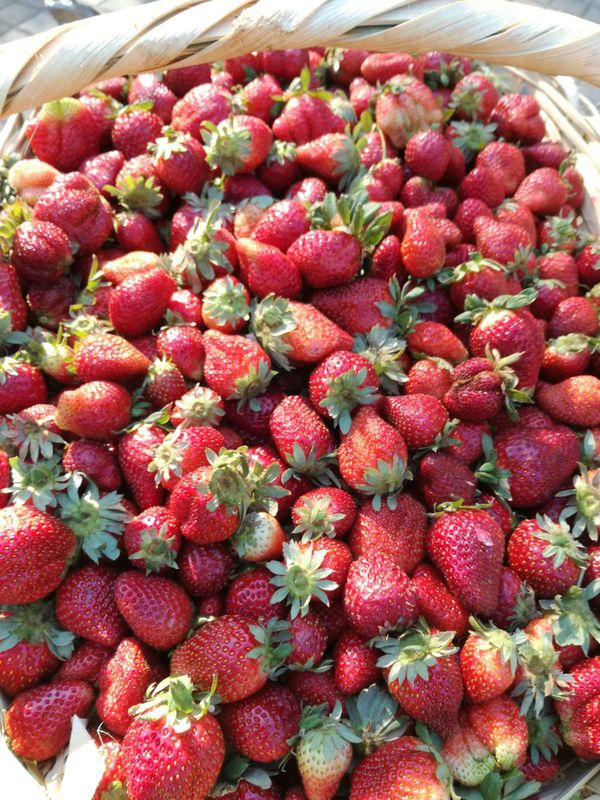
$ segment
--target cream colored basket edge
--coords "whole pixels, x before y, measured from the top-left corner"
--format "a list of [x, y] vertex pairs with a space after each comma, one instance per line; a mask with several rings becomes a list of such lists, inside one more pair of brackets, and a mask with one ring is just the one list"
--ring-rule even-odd
[[[586, 193], [582, 214], [587, 230], [600, 237], [600, 113], [578, 89], [573, 77], [600, 86], [600, 26], [570, 15], [505, 0], [379, 0], [376, 10], [365, 0], [308, 0], [296, 5], [287, 0], [160, 0], [152, 3], [76, 22], [0, 47], [0, 117], [9, 117], [0, 134], [0, 152], [27, 152], [23, 126], [28, 111], [49, 100], [74, 93], [90, 83], [113, 76], [217, 60], [255, 50], [305, 46], [359, 47], [376, 51], [421, 52], [437, 48], [504, 66], [511, 84], [534, 95], [542, 107], [550, 139], [560, 140], [577, 154], [576, 165], [584, 176]], [[99, 768], [81, 725], [74, 725], [70, 750], [57, 760], [45, 789], [17, 761], [0, 738], [0, 767], [14, 796], [29, 800], [90, 800], [82, 784]], [[570, 800], [576, 796], [600, 800], [600, 763], [566, 762], [560, 779], [540, 792], [539, 800]]]

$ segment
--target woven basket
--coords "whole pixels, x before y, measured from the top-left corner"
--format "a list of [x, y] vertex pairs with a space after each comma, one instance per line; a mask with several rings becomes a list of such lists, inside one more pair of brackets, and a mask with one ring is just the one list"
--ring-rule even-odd
[[[22, 126], [32, 109], [49, 100], [79, 91], [92, 82], [115, 76], [218, 60], [256, 50], [314, 46], [353, 47], [385, 52], [420, 52], [439, 49], [497, 64], [513, 90], [533, 93], [543, 110], [549, 139], [560, 140], [577, 154], [575, 164], [584, 177], [586, 193], [582, 214], [586, 230], [600, 238], [600, 113], [578, 89], [574, 77], [600, 87], [600, 26], [567, 14], [500, 0], [379, 0], [374, 11], [368, 0], [160, 0], [149, 4], [79, 21], [0, 47], [0, 118], [8, 117], [0, 133], [0, 152], [28, 153]], [[540, 792], [539, 800], [570, 800], [576, 797], [600, 800], [600, 763], [569, 761], [564, 764], [560, 779]], [[4, 775], [17, 768], [0, 736], [0, 761]], [[51, 796], [71, 800], [89, 800], [63, 786], [64, 794], [51, 791]], [[19, 792], [25, 800], [35, 795]]]

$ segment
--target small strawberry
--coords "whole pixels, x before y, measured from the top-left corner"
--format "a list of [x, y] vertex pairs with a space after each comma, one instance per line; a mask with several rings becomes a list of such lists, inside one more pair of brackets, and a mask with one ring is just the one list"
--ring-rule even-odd
[[81, 681], [64, 681], [55, 683], [41, 685], [21, 693], [12, 701], [5, 715], [5, 728], [13, 752], [19, 757], [33, 761], [44, 761], [57, 756], [68, 743], [71, 732], [72, 716], [85, 717], [92, 706], [94, 695], [93, 689], [87, 684]]
[[154, 409], [160, 409], [180, 399], [186, 392], [187, 386], [184, 376], [177, 366], [169, 358], [155, 358], [149, 368], [144, 384], [144, 395]]
[[407, 337], [407, 342], [410, 350], [415, 354], [436, 358], [455, 365], [465, 360], [468, 356], [468, 351], [458, 337], [446, 326], [440, 323], [432, 321], [417, 322]]
[[540, 407], [547, 413], [552, 415], [555, 419], [573, 426], [587, 428], [597, 426], [600, 422], [600, 379], [590, 375], [578, 375], [566, 379], [556, 384], [540, 384], [536, 395], [536, 399]]
[[132, 565], [148, 574], [153, 573], [164, 574], [177, 565], [177, 557], [181, 544], [181, 537], [177, 520], [167, 509], [161, 506], [155, 506], [146, 509], [128, 522], [124, 530], [123, 543]]
[[403, 147], [412, 135], [442, 121], [442, 113], [431, 90], [422, 82], [414, 78], [398, 74], [391, 77], [389, 81], [384, 86], [375, 103], [375, 116], [377, 124], [389, 138], [395, 147]]
[[459, 655], [465, 692], [471, 702], [482, 703], [506, 692], [512, 686], [517, 666], [517, 651], [516, 644], [508, 633], [492, 625], [486, 626], [474, 618], [470, 618], [471, 629]]
[[407, 216], [406, 228], [401, 247], [402, 261], [407, 272], [415, 277], [421, 278], [428, 277], [439, 271], [444, 264], [445, 256], [445, 245], [443, 239], [432, 218], [422, 213], [413, 213]]
[[157, 353], [161, 357], [170, 359], [186, 378], [197, 381], [202, 378], [205, 352], [202, 334], [197, 328], [187, 325], [164, 327], [157, 336]]
[[176, 401], [171, 412], [171, 421], [174, 426], [189, 427], [207, 425], [215, 428], [219, 425], [224, 414], [224, 405], [222, 399], [213, 390], [197, 385], [187, 391]]
[[147, 146], [159, 137], [162, 129], [163, 123], [162, 119], [151, 111], [146, 109], [144, 104], [128, 106], [118, 113], [112, 127], [111, 135], [113, 147], [123, 153], [124, 157], [128, 159], [146, 153]]
[[597, 309], [591, 299], [585, 297], [573, 296], [560, 300], [553, 311], [548, 330], [549, 335], [554, 337], [574, 333], [586, 334], [593, 337], [598, 333], [599, 325]]
[[308, 232], [310, 227], [309, 218], [305, 208], [300, 202], [293, 200], [282, 200], [276, 202], [262, 213], [252, 232], [252, 238], [260, 242], [278, 247], [282, 252], [286, 252], [289, 248], [299, 237]]
[[165, 71], [163, 75], [163, 80], [166, 86], [179, 97], [183, 96], [189, 91], [196, 86], [210, 83], [210, 64], [199, 64], [186, 67], [175, 68]]
[[292, 508], [292, 521], [295, 525], [293, 532], [302, 535], [303, 540], [317, 539], [322, 536], [337, 537], [342, 537], [351, 529], [356, 516], [356, 507], [353, 499], [349, 493], [334, 487], [324, 487], [310, 490], [297, 499]]
[[188, 134], [183, 134], [170, 128], [166, 128], [162, 130], [163, 135], [150, 145], [150, 151], [154, 157], [158, 176], [162, 183], [175, 194], [183, 195], [187, 192], [199, 192], [209, 176], [209, 169], [206, 163], [204, 147], [198, 141]]
[[268, 623], [273, 620], [282, 618], [285, 614], [285, 604], [275, 598], [276, 589], [271, 582], [272, 575], [266, 567], [259, 566], [249, 570], [234, 578], [228, 586], [225, 601], [225, 613], [242, 617], [251, 621]]
[[111, 657], [112, 651], [104, 646], [84, 639], [80, 644], [76, 646], [72, 654], [60, 667], [53, 677], [53, 682], [65, 680], [82, 680], [92, 685], [96, 685], [102, 666]]
[[122, 153], [117, 150], [111, 150], [91, 157], [86, 159], [79, 165], [79, 169], [108, 201], [110, 198], [110, 193], [104, 187], [114, 185], [118, 175], [124, 164], [125, 159]]
[[386, 418], [402, 435], [410, 451], [417, 449], [431, 446], [442, 432], [449, 419], [448, 414], [441, 402], [431, 395], [419, 394], [413, 394], [402, 396], [384, 398], [383, 407]]
[[594, 245], [590, 244], [584, 246], [577, 256], [576, 261], [579, 276], [579, 280], [588, 286], [593, 286], [600, 281], [600, 254]]
[[335, 446], [333, 437], [320, 418], [305, 399], [298, 396], [289, 396], [284, 399], [273, 412], [269, 423], [271, 435], [279, 453], [291, 468], [299, 473], [313, 476], [327, 474]]
[[461, 78], [453, 89], [449, 108], [455, 109], [455, 117], [462, 120], [467, 119], [476, 119], [486, 122], [498, 101], [498, 93], [492, 79], [481, 73], [473, 72]]
[[168, 124], [171, 119], [173, 107], [177, 101], [177, 97], [173, 91], [163, 82], [159, 76], [153, 73], [141, 73], [133, 78], [129, 85], [127, 96], [129, 103], [136, 104], [141, 104], [147, 101], [152, 101], [152, 111], [161, 118], [164, 123]]
[[202, 298], [202, 320], [207, 328], [219, 331], [226, 334], [240, 333], [246, 326], [250, 315], [250, 295], [247, 289], [238, 279], [231, 276], [226, 276], [215, 279], [204, 291]]
[[353, 695], [368, 687], [373, 683], [377, 682], [380, 676], [380, 671], [376, 664], [378, 656], [375, 650], [369, 646], [368, 642], [352, 630], [342, 633], [336, 641], [333, 656], [334, 661], [335, 681], [338, 688], [346, 695]]
[[491, 167], [481, 164], [473, 167], [467, 174], [461, 183], [459, 189], [460, 196], [463, 200], [466, 198], [476, 198], [481, 200], [492, 209], [501, 204], [505, 198], [505, 191], [503, 178]]
[[73, 261], [69, 239], [62, 229], [51, 222], [35, 221], [26, 221], [18, 227], [14, 235], [11, 262], [22, 280], [43, 284], [52, 283], [63, 275]]
[[450, 145], [447, 139], [436, 130], [420, 131], [408, 140], [405, 150], [405, 160], [413, 173], [424, 177], [434, 182], [439, 181], [444, 175], [448, 167], [450, 156]]
[[344, 286], [321, 290], [314, 292], [311, 298], [312, 305], [346, 331], [351, 334], [367, 334], [376, 324], [388, 328], [392, 321], [383, 315], [379, 306], [383, 303], [392, 303], [387, 281], [368, 276], [358, 278]]
[[34, 119], [29, 122], [25, 134], [35, 155], [41, 160], [50, 164], [63, 172], [67, 172], [77, 169], [83, 159], [97, 154], [100, 148], [100, 129], [91, 111], [78, 99], [67, 97], [44, 104]]
[[348, 433], [351, 425], [350, 413], [356, 406], [369, 405], [375, 402], [377, 398], [376, 394], [379, 382], [376, 374], [368, 359], [358, 354], [343, 351], [333, 353], [321, 362], [311, 375], [309, 381], [309, 391], [311, 402], [316, 410], [323, 416], [331, 418], [343, 434]]

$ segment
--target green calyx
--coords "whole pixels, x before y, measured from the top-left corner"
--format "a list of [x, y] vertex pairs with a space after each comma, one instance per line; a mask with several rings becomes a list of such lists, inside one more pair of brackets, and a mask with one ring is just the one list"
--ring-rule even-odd
[[142, 530], [139, 550], [129, 556], [130, 561], [140, 560], [144, 563], [147, 575], [160, 572], [165, 567], [178, 570], [177, 553], [173, 546], [176, 540], [174, 536], [168, 536], [167, 526], [165, 522], [158, 530], [155, 526]]
[[391, 297], [391, 302], [383, 301], [378, 302], [377, 306], [383, 315], [393, 320], [396, 333], [404, 337], [413, 331], [416, 324], [419, 320], [420, 314], [434, 310], [430, 303], [420, 303], [419, 299], [426, 289], [422, 286], [415, 286], [411, 288], [407, 281], [401, 288], [397, 278], [393, 276], [389, 282], [389, 290]]
[[538, 764], [540, 759], [551, 760], [553, 756], [557, 754], [562, 744], [562, 742], [557, 732], [557, 729], [559, 720], [555, 715], [549, 712], [547, 707], [550, 703], [546, 703], [546, 706], [540, 715], [537, 715], [530, 710], [526, 716], [526, 720], [529, 736], [529, 743], [531, 760], [534, 765]]
[[216, 266], [228, 273], [232, 273], [232, 266], [225, 254], [229, 246], [227, 242], [215, 238], [215, 232], [221, 228], [221, 222], [218, 217], [220, 205], [218, 201], [213, 201], [208, 205], [205, 216], [201, 218], [196, 218], [187, 234], [185, 242], [177, 247], [171, 258], [171, 266], [175, 275], [184, 278], [186, 282], [195, 293], [200, 293], [204, 282], [213, 280], [216, 274], [214, 267]]
[[261, 407], [260, 402], [257, 397], [265, 392], [276, 372], [270, 369], [268, 361], [264, 358], [260, 358], [257, 368], [254, 364], [249, 364], [246, 373], [235, 380], [235, 388], [228, 399], [239, 399], [238, 408], [242, 408], [247, 401], [251, 410], [256, 411], [260, 411]]
[[375, 510], [380, 510], [384, 496], [389, 509], [394, 510], [397, 504], [397, 496], [400, 492], [406, 480], [412, 479], [412, 473], [406, 467], [405, 462], [395, 453], [390, 462], [379, 459], [376, 466], [365, 469], [363, 476], [363, 482], [354, 486], [357, 490], [372, 497], [372, 505]]
[[52, 601], [42, 600], [30, 604], [17, 606], [9, 605], [0, 606], [0, 653], [10, 650], [22, 642], [28, 642], [34, 645], [45, 643], [50, 651], [59, 659], [66, 660], [72, 654], [74, 647], [73, 643], [75, 636], [70, 632], [58, 628], [54, 615], [54, 607]]
[[253, 306], [251, 316], [251, 327], [254, 334], [261, 345], [273, 360], [281, 367], [287, 370], [291, 369], [287, 354], [293, 347], [285, 340], [285, 336], [295, 330], [297, 326], [294, 314], [290, 307], [289, 300], [270, 294]]
[[486, 125], [480, 122], [463, 122], [458, 121], [450, 123], [450, 127], [452, 134], [451, 142], [462, 151], [466, 159], [471, 159], [489, 143], [494, 139], [494, 135], [497, 125], [493, 123]]
[[314, 550], [311, 544], [300, 546], [295, 542], [284, 543], [283, 550], [283, 561], [270, 561], [265, 565], [274, 574], [270, 582], [277, 588], [271, 599], [271, 603], [275, 604], [285, 600], [290, 606], [290, 616], [294, 618], [299, 615], [304, 616], [308, 613], [311, 601], [318, 598], [324, 605], [329, 605], [328, 593], [338, 588], [338, 584], [328, 579], [333, 570], [322, 566], [326, 555], [325, 550]]
[[350, 194], [343, 194], [338, 197], [335, 193], [328, 193], [322, 201], [314, 205], [310, 211], [311, 222], [313, 227], [327, 230], [340, 230], [355, 236], [360, 241], [364, 252], [371, 253], [388, 232], [392, 217], [391, 212], [380, 214], [380, 204], [369, 200], [366, 191], [359, 190]]
[[[572, 535], [577, 538], [585, 533], [593, 541], [598, 541], [598, 530], [600, 526], [600, 470], [596, 469], [590, 470], [582, 462], [579, 466], [580, 474], [575, 476], [572, 489], [559, 492], [557, 496], [565, 496], [570, 498], [559, 516], [562, 524], [569, 520], [572, 527]], [[595, 439], [594, 439], [591, 452], [595, 453]]]
[[219, 283], [214, 283], [206, 289], [203, 295], [203, 313], [220, 326], [224, 326], [230, 324], [234, 325], [241, 321], [247, 321], [250, 317], [250, 308], [244, 286], [238, 281], [234, 281], [230, 276], [226, 276]]
[[321, 753], [324, 759], [332, 761], [340, 751], [347, 750], [350, 744], [358, 744], [362, 741], [359, 736], [355, 734], [346, 720], [342, 718], [342, 705], [338, 700], [330, 714], [325, 713], [326, 706], [305, 706], [300, 722], [299, 731], [295, 744], [296, 751], [299, 756], [301, 750]]
[[362, 368], [357, 371], [351, 369], [331, 379], [329, 383], [325, 398], [320, 402], [320, 406], [326, 409], [334, 424], [339, 427], [341, 432], [345, 435], [350, 430], [352, 419], [350, 412], [360, 405], [371, 405], [378, 399], [377, 386], [365, 385], [367, 378], [367, 368]]
[[537, 515], [535, 520], [539, 530], [532, 532], [535, 537], [548, 543], [543, 552], [544, 558], [552, 559], [554, 568], [558, 568], [568, 559], [583, 569], [587, 564], [586, 548], [572, 536], [569, 527], [564, 521], [554, 522], [547, 516]]
[[0, 439], [4, 441], [10, 449], [14, 450], [22, 461], [29, 460], [36, 463], [39, 459], [52, 459], [55, 447], [65, 445], [65, 440], [58, 434], [51, 430], [54, 415], [50, 412], [42, 417], [28, 417], [22, 413], [9, 415], [0, 422]]
[[139, 211], [151, 218], [158, 218], [160, 214], [158, 208], [163, 200], [163, 195], [155, 184], [153, 176], [146, 177], [142, 176], [134, 177], [130, 175], [118, 180], [116, 186], [107, 185], [102, 188], [114, 197], [122, 208], [128, 211]]
[[571, 586], [564, 595], [556, 597], [552, 600], [540, 600], [540, 606], [554, 617], [552, 628], [554, 639], [557, 645], [562, 646], [575, 645], [581, 647], [585, 655], [588, 655], [592, 639], [600, 644], [600, 621], [590, 607], [590, 601], [600, 593], [600, 579], [596, 579], [583, 588], [579, 586]]
[[426, 623], [422, 619], [416, 626], [404, 632], [397, 637], [377, 637], [373, 644], [384, 653], [378, 660], [377, 665], [385, 669], [389, 669], [388, 684], [395, 682], [401, 685], [406, 681], [412, 685], [418, 678], [425, 681], [429, 680], [429, 669], [434, 667], [440, 659], [449, 657], [459, 650], [451, 644], [455, 632], [447, 631], [432, 634]]
[[213, 713], [218, 699], [215, 694], [217, 681], [215, 676], [210, 692], [200, 692], [194, 685], [188, 675], [174, 677], [170, 676], [157, 684], [151, 684], [146, 693], [146, 699], [143, 703], [133, 706], [129, 710], [130, 715], [145, 720], [164, 720], [164, 724], [170, 726], [178, 733], [183, 733], [190, 729], [192, 721], [200, 719], [208, 713]]
[[260, 660], [262, 671], [269, 674], [271, 680], [277, 679], [286, 669], [285, 663], [293, 650], [291, 642], [291, 631], [289, 621], [280, 619], [271, 619], [268, 623], [252, 624], [249, 629], [259, 644], [248, 653], [249, 658]]
[[39, 460], [35, 462], [25, 461], [18, 457], [9, 458], [12, 480], [11, 499], [14, 504], [23, 504], [30, 500], [38, 510], [45, 511], [48, 507], [56, 508], [63, 491], [70, 485], [71, 477], [63, 471], [62, 465], [58, 456], [54, 454], [52, 458]]
[[579, 232], [574, 224], [575, 216], [572, 211], [566, 217], [554, 216], [546, 218], [544, 226], [547, 230], [551, 241], [551, 245], [562, 245], [572, 243], [577, 243], [579, 236]]
[[500, 498], [507, 501], [511, 499], [509, 481], [511, 477], [511, 471], [498, 466], [497, 459], [497, 454], [494, 446], [492, 437], [487, 434], [483, 434], [481, 440], [484, 455], [482, 460], [475, 470], [474, 474], [478, 481], [485, 484], [488, 487]]
[[181, 419], [180, 426], [182, 428], [198, 425], [204, 425], [214, 427], [218, 426], [225, 414], [220, 397], [210, 389], [197, 385], [175, 402], [174, 409]]
[[467, 295], [464, 305], [465, 310], [454, 318], [454, 322], [470, 322], [474, 324], [478, 323], [489, 314], [502, 310], [513, 311], [521, 309], [534, 302], [537, 296], [536, 288], [528, 287], [515, 295], [499, 295], [491, 301], [484, 300], [473, 294]]
[[398, 717], [398, 705], [391, 695], [375, 684], [360, 691], [358, 695], [347, 698], [346, 703], [346, 710], [351, 727], [355, 734], [360, 737], [359, 750], [363, 755], [367, 755], [375, 750], [383, 743], [401, 737], [406, 731], [409, 720], [405, 717]]
[[185, 134], [167, 126], [162, 129], [162, 136], [150, 144], [148, 150], [157, 159], [168, 160], [172, 155], [180, 153], [185, 153], [187, 149], [185, 143], [191, 139], [190, 134]]
[[521, 712], [525, 715], [530, 711], [537, 716], [542, 713], [547, 698], [561, 699], [567, 696], [568, 686], [573, 677], [563, 673], [553, 642], [551, 633], [532, 636], [521, 630], [517, 630], [514, 634], [514, 640], [517, 646], [519, 664], [523, 670], [523, 677], [514, 689], [512, 693], [514, 697], [521, 698]]
[[500, 379], [502, 392], [504, 397], [504, 404], [509, 418], [514, 421], [518, 421], [518, 409], [521, 405], [534, 403], [534, 388], [522, 389], [518, 387], [519, 379], [512, 366], [523, 356], [522, 352], [513, 353], [503, 357], [497, 349], [491, 348], [488, 342], [485, 351], [485, 356], [492, 366], [494, 371]]
[[399, 387], [409, 379], [402, 368], [401, 359], [406, 350], [406, 341], [398, 336], [391, 329], [376, 325], [366, 334], [357, 334], [354, 338], [354, 351], [366, 357], [371, 363], [379, 379], [381, 387], [389, 394], [398, 394]]
[[333, 523], [344, 519], [346, 515], [339, 513], [333, 513], [329, 511], [331, 500], [327, 494], [317, 499], [307, 497], [303, 498], [302, 504], [295, 508], [295, 514], [299, 520], [291, 534], [303, 536], [300, 541], [305, 542], [318, 539], [324, 536], [332, 538], [336, 535]]
[[298, 443], [295, 443], [291, 453], [285, 453], [284, 457], [289, 467], [283, 474], [282, 479], [284, 483], [292, 476], [301, 475], [309, 476], [314, 480], [322, 484], [339, 483], [337, 476], [333, 472], [331, 467], [336, 464], [336, 455], [334, 451], [321, 457], [317, 457], [316, 450], [314, 443], [307, 454]]
[[495, 651], [499, 654], [503, 663], [509, 666], [513, 675], [515, 674], [517, 668], [518, 660], [517, 646], [511, 634], [504, 630], [497, 627], [491, 623], [484, 624], [474, 617], [470, 617], [469, 620], [471, 630], [476, 636], [479, 649]]
[[296, 146], [294, 143], [276, 139], [273, 143], [266, 158], [266, 163], [269, 165], [276, 163], [282, 166], [287, 162], [295, 160], [296, 156]]
[[70, 478], [66, 491], [58, 496], [58, 516], [73, 532], [78, 538], [81, 549], [96, 565], [102, 555], [111, 560], [116, 560], [120, 554], [117, 538], [123, 533], [125, 525], [131, 518], [129, 513], [122, 504], [123, 496], [114, 491], [101, 495], [95, 483], [81, 473], [74, 473]]
[[235, 793], [242, 779], [256, 787], [267, 790], [272, 786], [271, 774], [268, 770], [253, 763], [247, 758], [235, 753], [225, 761], [216, 784], [211, 793], [212, 798]]
[[245, 163], [251, 152], [251, 133], [243, 124], [239, 124], [238, 120], [235, 116], [224, 120], [217, 125], [205, 121], [201, 132], [206, 154], [206, 160], [211, 168], [220, 168], [224, 175], [234, 175]]
[[517, 769], [513, 769], [502, 774], [495, 771], [489, 773], [478, 787], [473, 789], [461, 789], [460, 798], [464, 800], [524, 800], [537, 794], [542, 784], [537, 781], [526, 781], [522, 773]]
[[467, 87], [460, 91], [453, 91], [451, 100], [449, 104], [449, 108], [461, 111], [472, 120], [476, 119], [477, 115], [481, 108], [481, 104], [484, 92], [478, 90], [473, 87]]
[[155, 473], [155, 482], [158, 487], [163, 480], [169, 481], [171, 477], [181, 477], [182, 473], [182, 461], [189, 442], [182, 438], [177, 430], [166, 436], [153, 450], [153, 457], [148, 466], [148, 471]]
[[443, 285], [449, 285], [463, 281], [468, 275], [480, 273], [485, 270], [490, 270], [502, 272], [507, 272], [506, 267], [493, 260], [484, 258], [478, 253], [474, 253], [468, 261], [462, 263], [451, 269], [443, 270], [435, 276], [437, 281]]
[[17, 228], [31, 217], [31, 209], [22, 201], [18, 199], [4, 207], [0, 213], [0, 253], [5, 260], [9, 260], [12, 253], [14, 238]]

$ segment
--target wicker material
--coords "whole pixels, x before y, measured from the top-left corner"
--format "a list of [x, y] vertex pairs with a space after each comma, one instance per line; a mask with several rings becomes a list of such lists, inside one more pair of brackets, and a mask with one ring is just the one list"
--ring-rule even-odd
[[0, 51], [0, 112], [2, 116], [37, 106], [51, 98], [74, 93], [90, 82], [112, 76], [219, 59], [253, 50], [320, 45], [361, 47], [378, 51], [420, 51], [440, 49], [545, 73], [573, 75], [600, 85], [600, 26], [564, 13], [546, 10], [541, 14], [529, 6], [502, 0], [379, 0], [373, 14], [373, 4], [360, 0], [306, 0], [286, 3], [279, 0], [204, 0], [160, 0], [154, 3], [76, 22], [5, 46]]

